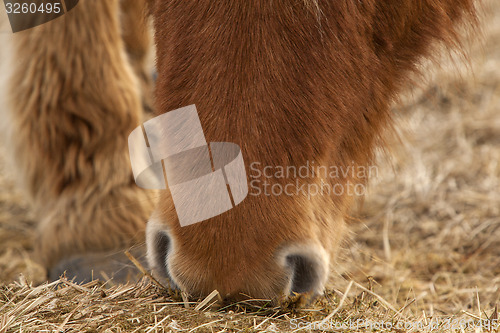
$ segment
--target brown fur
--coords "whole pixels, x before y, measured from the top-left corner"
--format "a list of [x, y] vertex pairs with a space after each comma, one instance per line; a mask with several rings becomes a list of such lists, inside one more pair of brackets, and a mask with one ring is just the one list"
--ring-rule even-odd
[[136, 75], [141, 85], [141, 94], [143, 106], [145, 112], [152, 112], [154, 101], [154, 86], [151, 75], [151, 66], [148, 66], [149, 57], [152, 52], [152, 43], [150, 22], [148, 19], [148, 13], [147, 0], [120, 0], [121, 16], [121, 27], [123, 40], [128, 57]]
[[125, 54], [118, 17], [118, 0], [94, 1], [81, 1], [77, 7], [62, 18], [28, 31], [17, 33], [13, 38], [15, 61], [8, 95], [13, 124], [15, 158], [21, 169], [23, 181], [34, 204], [35, 213], [40, 222], [37, 252], [42, 262], [49, 268], [62, 259], [76, 254], [122, 247], [143, 240], [144, 227], [152, 206], [148, 194], [136, 187], [130, 173], [127, 140], [128, 133], [141, 123], [142, 109], [137, 80]]
[[[346, 167], [352, 164], [367, 165], [372, 162], [374, 148], [383, 129], [390, 126], [389, 107], [399, 88], [421, 58], [430, 54], [432, 42], [443, 41], [451, 45], [456, 39], [456, 25], [466, 16], [473, 17], [473, 0], [416, 0], [317, 1], [293, 2], [282, 0], [264, 1], [150, 0], [154, 22], [158, 74], [155, 110], [160, 113], [196, 103], [207, 140], [234, 142], [241, 147], [246, 165], [258, 160], [262, 165], [301, 166], [312, 160], [319, 165]], [[48, 266], [72, 254], [110, 249], [141, 239], [150, 206], [147, 195], [132, 184], [125, 137], [140, 123], [141, 104], [139, 84], [124, 53], [117, 13], [117, 0], [82, 0], [74, 11], [36, 31], [19, 33], [15, 39], [16, 64], [10, 91], [18, 161], [41, 220], [39, 252]], [[153, 221], [171, 235], [173, 248], [169, 258], [171, 273], [180, 286], [193, 293], [206, 294], [217, 288], [224, 296], [244, 292], [256, 296], [274, 296], [282, 291], [287, 282], [286, 269], [277, 263], [280, 250], [293, 244], [313, 244], [323, 247], [333, 258], [345, 229], [344, 217], [354, 198], [345, 196], [287, 197], [250, 196], [233, 210], [204, 222], [183, 228], [179, 226], [170, 194], [165, 190]], [[344, 178], [331, 180], [342, 184], [364, 180]], [[135, 45], [134, 39], [125, 37], [128, 46]], [[302, 182], [319, 182], [315, 177]], [[270, 179], [276, 184], [284, 180]]]
[[[155, 2], [154, 12], [159, 79], [157, 83], [157, 112], [161, 113], [191, 104], [196, 104], [208, 141], [232, 141], [240, 145], [247, 165], [257, 160], [264, 165], [301, 166], [312, 160], [321, 165], [346, 167], [353, 162], [357, 165], [366, 165], [372, 161], [374, 147], [383, 128], [390, 124], [389, 106], [402, 82], [420, 58], [429, 54], [430, 44], [438, 40], [451, 42], [455, 36], [454, 24], [474, 7], [471, 0], [415, 1], [317, 1], [317, 7], [282, 0], [225, 2], [169, 0]], [[287, 276], [276, 260], [280, 248], [296, 243], [320, 244], [334, 256], [345, 228], [343, 218], [353, 199], [345, 196], [317, 196], [310, 201], [303, 197], [250, 196], [241, 204], [229, 212], [204, 222], [183, 228], [179, 226], [170, 196], [166, 191], [160, 201], [161, 210], [156, 219], [162, 222], [172, 238], [173, 246], [169, 259], [171, 273], [178, 284], [190, 291], [205, 294], [216, 288], [224, 295], [234, 295], [243, 292], [256, 296], [273, 296], [283, 290]], [[332, 179], [341, 183], [357, 179]]]

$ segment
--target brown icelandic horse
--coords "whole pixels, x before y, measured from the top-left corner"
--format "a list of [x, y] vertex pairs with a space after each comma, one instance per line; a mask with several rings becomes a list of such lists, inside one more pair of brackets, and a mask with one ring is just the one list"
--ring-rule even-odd
[[[147, 15], [152, 16], [157, 70], [154, 110], [159, 114], [195, 103], [207, 141], [234, 142], [241, 148], [250, 181], [267, 182], [273, 187], [286, 186], [291, 179], [252, 171], [249, 165], [286, 169], [312, 164], [346, 169], [350, 166], [369, 166], [384, 129], [391, 127], [390, 105], [420, 60], [433, 54], [435, 44], [457, 45], [460, 26], [475, 19], [474, 0], [272, 0], [260, 1], [164, 0], [81, 0], [77, 7], [60, 18], [33, 29], [14, 34], [11, 38], [7, 100], [11, 146], [20, 174], [40, 222], [37, 254], [49, 270], [79, 255], [98, 254], [142, 241], [147, 233], [148, 260], [155, 274], [169, 279], [172, 284], [192, 294], [203, 295], [216, 289], [224, 296], [231, 297], [243, 293], [256, 297], [273, 297], [282, 293], [301, 292], [321, 293], [347, 226], [344, 219], [355, 197], [347, 194], [308, 195], [251, 195], [227, 213], [181, 228], [169, 190], [160, 193], [153, 213], [155, 195], [136, 186], [132, 178], [126, 136], [143, 122], [143, 110], [150, 100], [151, 79], [146, 65], [149, 42]], [[363, 184], [367, 180], [352, 173], [341, 173], [339, 177], [299, 177], [298, 186]]]

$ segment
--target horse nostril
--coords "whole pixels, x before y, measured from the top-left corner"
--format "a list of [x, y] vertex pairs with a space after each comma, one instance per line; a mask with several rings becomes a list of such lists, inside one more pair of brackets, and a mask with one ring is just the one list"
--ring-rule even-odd
[[169, 236], [163, 231], [158, 231], [152, 237], [147, 239], [148, 254], [148, 258], [150, 266], [154, 273], [166, 278], [168, 278], [170, 274], [169, 274], [167, 262], [168, 255], [171, 247], [171, 241]]
[[288, 293], [305, 293], [322, 294], [328, 274], [328, 266], [329, 260], [328, 256], [322, 247], [316, 246], [302, 246], [289, 249], [284, 255], [284, 264], [287, 270], [291, 271], [291, 276], [288, 287]]
[[160, 267], [164, 270], [166, 275], [168, 274], [167, 260], [169, 249], [170, 251], [170, 243], [171, 245], [170, 237], [163, 232], [159, 232], [156, 237], [155, 241], [157, 249], [157, 256], [156, 260], [159, 267]]
[[316, 288], [313, 287], [317, 285], [320, 278], [317, 273], [317, 270], [314, 263], [310, 260], [299, 255], [290, 255], [286, 257], [287, 265], [292, 269], [291, 288], [290, 292], [301, 293], [306, 293]]
[[171, 288], [175, 289], [179, 289], [179, 285], [174, 279], [170, 269], [169, 260], [175, 251], [174, 249], [175, 245], [173, 238], [169, 234], [164, 225], [162, 225], [158, 219], [152, 218], [148, 221], [146, 232], [147, 258], [149, 267], [154, 276]]

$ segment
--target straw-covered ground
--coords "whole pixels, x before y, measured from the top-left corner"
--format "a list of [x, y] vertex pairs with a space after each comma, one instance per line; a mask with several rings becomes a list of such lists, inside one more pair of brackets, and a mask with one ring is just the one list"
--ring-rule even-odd
[[189, 303], [178, 295], [172, 295], [158, 287], [147, 277], [137, 284], [117, 285], [96, 281], [82, 286], [63, 279], [57, 283], [39, 285], [43, 271], [32, 259], [35, 216], [31, 216], [22, 195], [16, 190], [8, 167], [1, 161], [0, 186], [0, 333], [9, 332], [59, 331], [152, 332], [292, 331], [304, 329], [304, 324], [313, 323], [308, 327], [331, 331], [363, 331], [371, 329], [385, 329], [403, 332], [430, 331], [485, 331], [497, 321], [500, 298], [500, 2], [492, 0], [487, 3], [483, 25], [483, 43], [472, 43], [469, 49], [470, 66], [448, 60], [439, 68], [432, 66], [424, 70], [425, 82], [418, 88], [408, 88], [409, 92], [394, 109], [402, 141], [392, 143], [392, 157], [388, 158], [381, 154], [379, 167], [359, 212], [353, 214], [350, 239], [345, 244], [329, 289], [325, 296], [304, 308], [297, 308], [295, 300], [289, 300], [280, 307], [271, 306], [265, 302], [249, 301], [216, 309], [196, 301]]

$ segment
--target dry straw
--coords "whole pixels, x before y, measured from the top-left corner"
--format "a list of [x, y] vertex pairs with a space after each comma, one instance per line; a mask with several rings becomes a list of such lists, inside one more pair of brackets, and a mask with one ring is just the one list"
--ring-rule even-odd
[[[485, 321], [498, 319], [498, 305], [500, 301], [500, 3], [495, 0], [487, 1], [486, 18], [484, 22], [484, 46], [472, 46], [470, 60], [474, 74], [455, 61], [448, 61], [440, 68], [424, 71], [428, 82], [418, 89], [410, 87], [408, 96], [403, 98], [394, 111], [403, 139], [403, 144], [394, 143], [392, 158], [381, 155], [378, 179], [372, 179], [370, 191], [360, 211], [352, 214], [352, 235], [335, 267], [337, 272], [325, 296], [302, 308], [296, 308], [302, 300], [293, 298], [276, 307], [256, 299], [220, 307], [217, 292], [204, 300], [194, 300], [168, 294], [143, 271], [145, 276], [138, 284], [116, 285], [95, 281], [80, 286], [65, 279], [35, 287], [29, 282], [40, 283], [44, 271], [32, 261], [35, 217], [29, 216], [23, 196], [15, 190], [8, 168], [2, 165], [0, 176], [0, 282], [0, 333], [9, 332], [61, 331], [68, 332], [219, 332], [302, 331], [298, 323], [324, 324], [324, 331], [365, 331], [370, 329], [369, 323], [432, 323], [440, 320], [433, 332], [450, 331], [446, 320]], [[339, 329], [331, 325], [363, 320], [357, 328]], [[402, 332], [426, 331], [409, 325]], [[485, 326], [473, 328], [479, 332], [488, 330]], [[472, 327], [462, 327], [464, 331], [473, 331]]]

